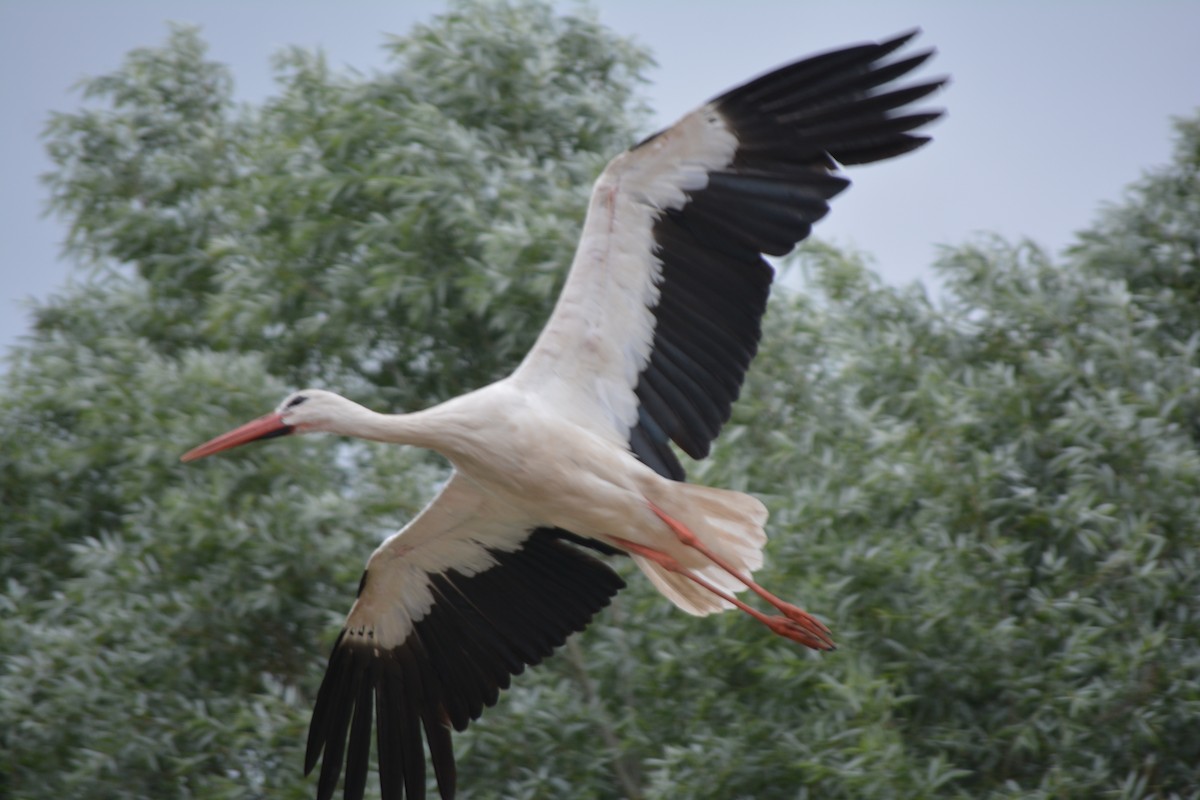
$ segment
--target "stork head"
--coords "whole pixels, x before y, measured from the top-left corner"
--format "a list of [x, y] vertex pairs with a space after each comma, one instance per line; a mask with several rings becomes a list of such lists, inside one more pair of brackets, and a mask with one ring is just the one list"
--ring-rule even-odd
[[185, 453], [181, 458], [184, 463], [252, 442], [292, 434], [331, 430], [339, 419], [353, 403], [337, 394], [319, 389], [307, 389], [292, 393], [281, 402], [275, 411], [244, 424]]

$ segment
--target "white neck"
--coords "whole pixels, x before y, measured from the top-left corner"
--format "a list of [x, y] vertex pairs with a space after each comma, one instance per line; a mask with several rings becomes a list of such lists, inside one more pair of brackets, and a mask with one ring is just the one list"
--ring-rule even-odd
[[378, 413], [345, 398], [330, 393], [324, 418], [305, 424], [301, 421], [301, 427], [313, 431], [323, 431], [375, 441], [416, 446], [450, 454], [464, 432], [463, 427], [467, 420], [463, 415], [452, 412], [453, 401], [413, 413], [387, 414]]
[[417, 446], [436, 450], [440, 439], [437, 426], [428, 411], [399, 414], [384, 414], [373, 411], [347, 400], [345, 406], [339, 409], [338, 415], [330, 420], [329, 425], [323, 425], [318, 428], [336, 434], [383, 442]]

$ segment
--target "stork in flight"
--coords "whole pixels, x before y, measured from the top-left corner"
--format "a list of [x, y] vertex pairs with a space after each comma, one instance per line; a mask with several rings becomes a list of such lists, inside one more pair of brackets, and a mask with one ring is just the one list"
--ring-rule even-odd
[[[319, 431], [433, 449], [452, 462], [454, 473], [431, 504], [372, 553], [320, 687], [308, 734], [305, 773], [324, 755], [316, 796], [329, 799], [345, 766], [344, 797], [363, 797], [374, 721], [382, 797], [425, 797], [425, 735], [441, 797], [454, 797], [456, 776], [450, 729], [464, 730], [526, 666], [536, 664], [587, 623], [625, 583], [587, 549], [628, 554], [661, 593], [686, 612], [701, 616], [735, 606], [787, 639], [821, 651], [835, 647], [821, 622], [755, 583], [750, 576], [762, 563], [767, 510], [747, 494], [688, 484], [670, 441], [694, 459], [704, 458], [730, 412], [757, 345], [773, 271], [762, 255], [786, 255], [828, 211], [828, 201], [848, 186], [837, 166], [881, 161], [917, 149], [929, 139], [913, 132], [941, 115], [909, 107], [941, 87], [943, 80], [895, 85], [930, 57], [931, 51], [892, 58], [914, 33], [882, 42], [850, 46], [789, 64], [726, 92], [612, 160], [594, 186], [580, 243], [558, 303], [531, 351], [512, 375], [485, 387], [414, 414], [380, 414], [326, 390], [308, 389], [289, 395], [275, 411], [185, 453], [186, 462], [259, 439]], [[775, 610], [768, 615], [735, 596], [747, 587]]]

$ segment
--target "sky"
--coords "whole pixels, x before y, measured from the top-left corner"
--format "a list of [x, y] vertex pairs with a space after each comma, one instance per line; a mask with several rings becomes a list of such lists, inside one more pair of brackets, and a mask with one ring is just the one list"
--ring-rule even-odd
[[[852, 170], [852, 189], [836, 199], [831, 215], [816, 228], [817, 236], [865, 252], [887, 282], [935, 281], [930, 267], [943, 246], [961, 245], [985, 233], [1030, 240], [1057, 253], [1146, 170], [1169, 161], [1173, 116], [1188, 115], [1200, 107], [1200, 3], [1189, 0], [1054, 0], [997, 2], [802, 0], [606, 0], [592, 4], [603, 23], [651, 48], [657, 63], [644, 90], [658, 127], [755, 74], [812, 52], [921, 27], [920, 46], [937, 47], [938, 55], [921, 75], [950, 75], [951, 85], [932, 100], [949, 114], [932, 128], [933, 144], [902, 159]], [[37, 177], [51, 168], [39, 136], [50, 114], [79, 108], [78, 80], [113, 71], [130, 49], [162, 44], [170, 21], [199, 24], [213, 58], [231, 66], [239, 100], [255, 103], [273, 94], [271, 55], [289, 45], [323, 49], [332, 65], [369, 74], [385, 67], [384, 37], [403, 33], [446, 7], [432, 0], [287, 0], [0, 0], [0, 349], [18, 342], [30, 323], [24, 300], [47, 297], [65, 285], [73, 267], [61, 258], [64, 224], [44, 214], [46, 192]]]

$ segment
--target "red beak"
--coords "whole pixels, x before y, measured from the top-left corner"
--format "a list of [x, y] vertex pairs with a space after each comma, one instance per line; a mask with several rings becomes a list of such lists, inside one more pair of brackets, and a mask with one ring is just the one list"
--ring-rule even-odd
[[254, 441], [290, 434], [295, 428], [283, 423], [280, 414], [272, 412], [217, 437], [185, 453], [180, 460], [184, 462], [189, 462]]

